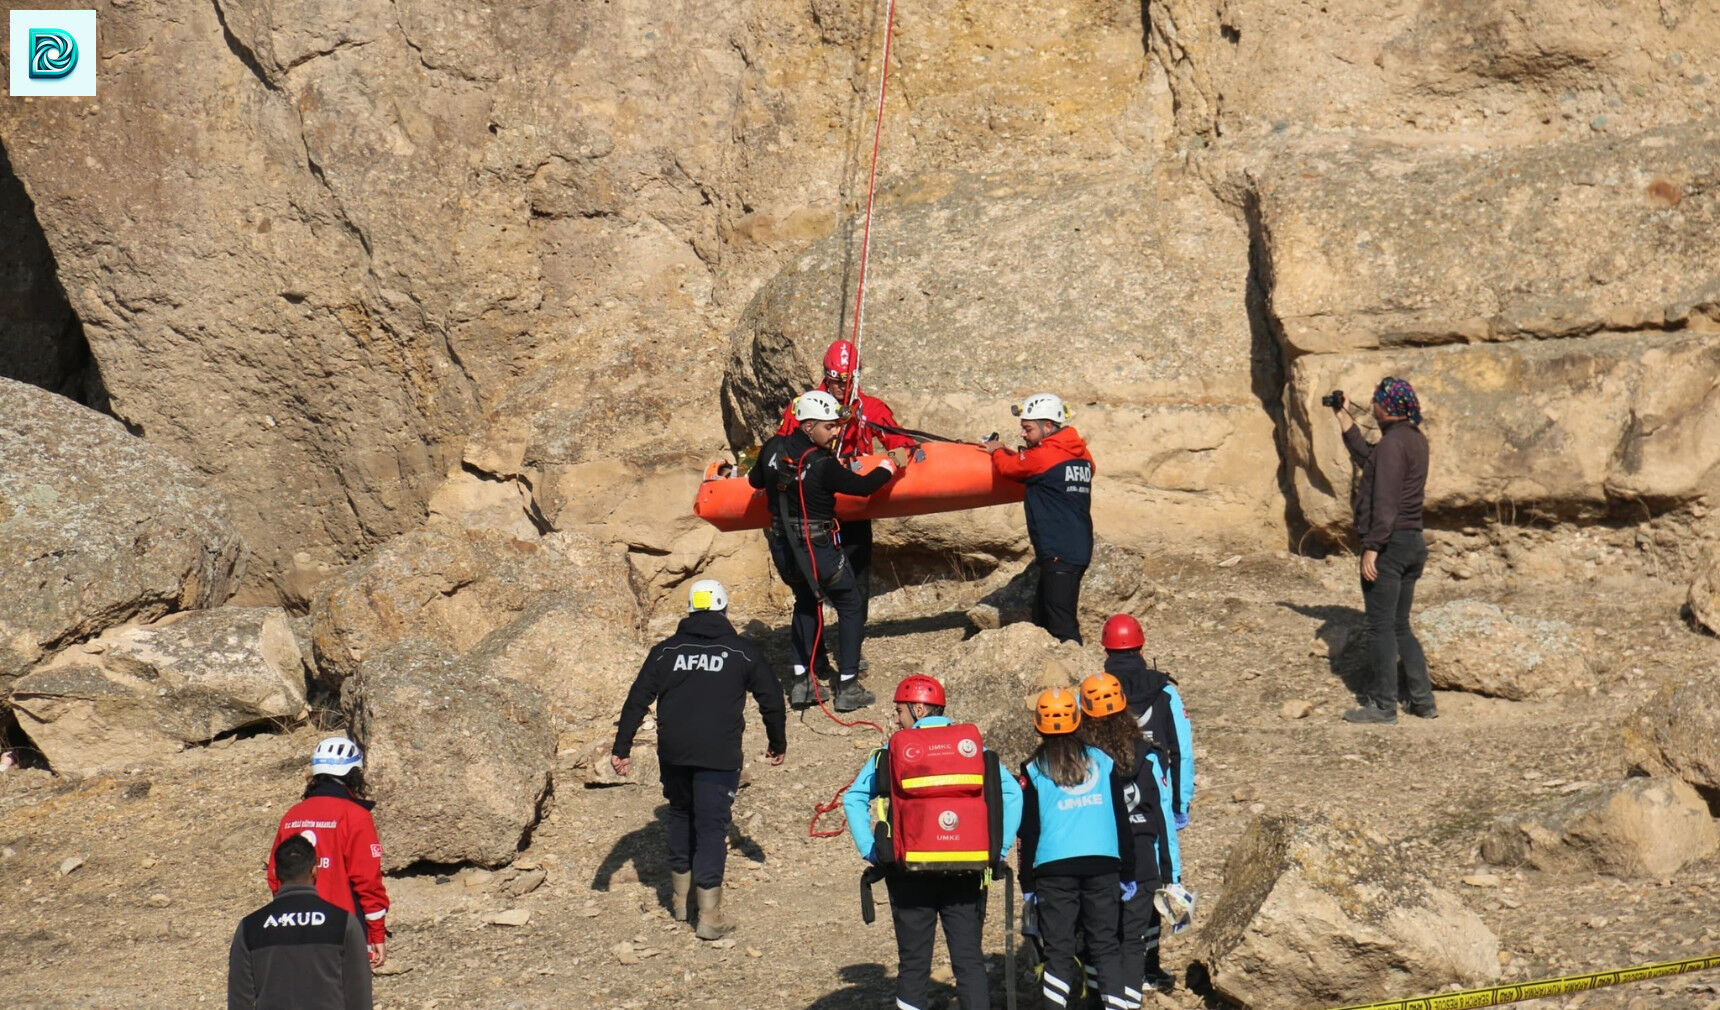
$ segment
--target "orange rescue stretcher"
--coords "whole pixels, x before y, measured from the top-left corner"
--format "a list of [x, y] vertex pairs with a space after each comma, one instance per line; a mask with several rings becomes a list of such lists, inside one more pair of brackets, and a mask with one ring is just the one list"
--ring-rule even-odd
[[[909, 467], [893, 476], [888, 484], [868, 498], [837, 494], [837, 515], [840, 520], [882, 519], [962, 510], [1023, 501], [1025, 485], [993, 474], [988, 452], [972, 444], [932, 442], [919, 446], [925, 458], [916, 457]], [[695, 500], [693, 513], [723, 532], [766, 528], [770, 522], [765, 491], [752, 488], [744, 476], [724, 476], [733, 466], [725, 460], [709, 464]], [[881, 453], [860, 457], [860, 473], [870, 472], [885, 457]]]

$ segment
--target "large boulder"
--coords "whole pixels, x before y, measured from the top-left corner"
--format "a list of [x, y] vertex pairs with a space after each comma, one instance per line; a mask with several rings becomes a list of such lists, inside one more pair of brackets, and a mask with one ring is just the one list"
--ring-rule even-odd
[[173, 611], [218, 605], [232, 594], [244, 568], [245, 546], [222, 499], [166, 452], [130, 434], [117, 421], [37, 388], [0, 378], [0, 554], [0, 691], [49, 653], [128, 621], [148, 621]]
[[1672, 774], [1693, 786], [1712, 802], [1720, 800], [1720, 728], [1720, 685], [1710, 671], [1664, 684], [1649, 702], [1627, 719], [1624, 728], [1626, 759], [1633, 768], [1651, 775]]
[[1481, 509], [1593, 518], [1607, 515], [1621, 501], [1658, 509], [1691, 505], [1720, 492], [1720, 441], [1708, 436], [1720, 423], [1720, 400], [1709, 387], [1709, 378], [1720, 370], [1720, 342], [1707, 333], [1608, 334], [1560, 339], [1301, 356], [1292, 364], [1286, 402], [1286, 446], [1296, 504], [1311, 526], [1331, 537], [1342, 537], [1351, 527], [1350, 494], [1355, 471], [1330, 412], [1318, 403], [1325, 391], [1344, 388], [1353, 397], [1365, 396], [1385, 374], [1406, 378], [1418, 388], [1431, 450], [1425, 502], [1430, 513], [1471, 514]]
[[342, 685], [342, 702], [355, 737], [366, 750], [366, 776], [377, 802], [376, 817], [385, 844], [384, 868], [393, 871], [416, 863], [502, 865], [511, 860], [538, 817], [540, 804], [549, 790], [556, 739], [541, 692], [519, 681], [481, 672], [435, 643], [411, 638], [366, 657], [357, 674]]
[[1036, 624], [1016, 623], [978, 634], [939, 653], [918, 671], [942, 681], [947, 689], [951, 717], [978, 725], [987, 743], [1011, 769], [1026, 759], [1038, 743], [1033, 727], [1033, 699], [1046, 687], [1067, 687], [1101, 666], [1103, 661], [1073, 643], [1059, 643]]
[[570, 589], [551, 593], [536, 600], [507, 625], [490, 633], [469, 652], [468, 659], [474, 669], [530, 684], [543, 694], [557, 730], [584, 728], [609, 730], [645, 654], [630, 595], [608, 598]]
[[1286, 815], [1257, 818], [1233, 846], [1223, 868], [1223, 895], [1203, 917], [1194, 958], [1204, 965], [1218, 994], [1249, 1010], [1280, 1010], [1348, 1003], [1485, 983], [1499, 977], [1498, 941], [1482, 920], [1449, 892], [1434, 885], [1384, 838], [1348, 818], [1295, 817]]
[[640, 618], [624, 561], [618, 551], [583, 534], [561, 533], [527, 539], [496, 529], [464, 529], [447, 522], [435, 522], [399, 538], [319, 588], [311, 610], [319, 676], [332, 687], [356, 671], [366, 657], [408, 637], [430, 640], [459, 655], [470, 652], [492, 633], [505, 628], [554, 593], [561, 599], [560, 612], [583, 623], [596, 642], [637, 642]]
[[18, 681], [10, 698], [21, 726], [57, 772], [84, 775], [119, 769], [132, 762], [155, 759], [233, 731], [260, 724], [288, 725], [307, 716], [305, 661], [284, 611], [268, 608], [219, 608], [171, 615], [154, 624], [117, 629], [62, 652]]
[[[1163, 539], [1257, 542], [1282, 536], [1270, 400], [1280, 381], [1270, 346], [1258, 354], [1248, 315], [1248, 236], [1242, 223], [1201, 184], [1121, 173], [1096, 175], [924, 176], [901, 182], [882, 197], [874, 224], [862, 358], [868, 391], [885, 399], [906, 426], [966, 439], [1016, 427], [1007, 406], [1040, 389], [1056, 390], [1075, 410], [1073, 424], [1089, 442], [1098, 465], [1092, 513], [1100, 535], [1135, 548]], [[755, 444], [777, 426], [784, 404], [818, 374], [822, 349], [838, 330], [852, 292], [849, 247], [839, 234], [814, 245], [758, 291], [733, 333], [723, 389], [725, 420], [733, 447]], [[985, 530], [980, 550], [996, 552], [995, 534]]]
[[1593, 639], [1562, 621], [1511, 614], [1494, 604], [1473, 600], [1457, 600], [1416, 611], [1411, 621], [1426, 654], [1430, 681], [1436, 689], [1461, 691], [1515, 700], [1550, 696], [1594, 686]]
[[1592, 786], [1549, 808], [1533, 812], [1509, 814], [1497, 821], [1482, 844], [1482, 856], [1490, 862], [1505, 865], [1528, 865], [1545, 872], [1604, 872], [1623, 877], [1667, 878], [1691, 861], [1703, 859], [1720, 849], [1720, 834], [1707, 806], [1695, 789], [1676, 777], [1632, 778], [1620, 785]]

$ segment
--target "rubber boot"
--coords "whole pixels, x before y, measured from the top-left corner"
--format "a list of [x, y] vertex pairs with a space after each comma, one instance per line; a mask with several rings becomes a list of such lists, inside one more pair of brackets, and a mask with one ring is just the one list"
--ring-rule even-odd
[[673, 919], [684, 922], [688, 920], [688, 907], [692, 876], [690, 872], [679, 872], [671, 871], [672, 895], [671, 910]]
[[697, 888], [695, 892], [698, 912], [698, 920], [695, 933], [698, 938], [704, 940], [717, 940], [734, 930], [735, 926], [723, 913], [721, 907], [722, 887], [713, 888]]

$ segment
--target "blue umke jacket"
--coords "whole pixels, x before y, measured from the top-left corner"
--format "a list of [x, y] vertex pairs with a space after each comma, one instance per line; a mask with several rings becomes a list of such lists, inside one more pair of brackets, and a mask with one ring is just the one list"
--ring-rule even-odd
[[1174, 815], [1187, 819], [1195, 790], [1195, 766], [1191, 727], [1175, 681], [1162, 671], [1149, 667], [1139, 650], [1107, 651], [1104, 670], [1119, 678], [1129, 708], [1149, 740], [1163, 752], [1163, 761], [1171, 786], [1171, 808]]
[[1022, 766], [1023, 808], [1018, 876], [1023, 892], [1031, 892], [1037, 875], [1088, 876], [1117, 873], [1121, 882], [1135, 881], [1135, 848], [1129, 822], [1124, 779], [1117, 774], [1112, 759], [1096, 748], [1087, 745], [1088, 773], [1081, 783], [1067, 788], [1058, 785], [1031, 760]]

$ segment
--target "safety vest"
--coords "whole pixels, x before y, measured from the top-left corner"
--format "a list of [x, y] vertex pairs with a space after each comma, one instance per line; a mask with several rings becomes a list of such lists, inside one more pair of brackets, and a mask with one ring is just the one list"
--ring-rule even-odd
[[970, 723], [898, 730], [878, 753], [877, 781], [889, 784], [874, 802], [875, 853], [888, 854], [893, 868], [914, 871], [984, 871], [999, 861], [1002, 842], [1002, 790], [997, 756], [984, 749], [979, 730]]
[[1091, 856], [1119, 857], [1116, 815], [1111, 799], [1110, 782], [1114, 767], [1112, 759], [1102, 751], [1089, 745], [1086, 749], [1088, 768], [1086, 777], [1074, 787], [1061, 787], [1045, 773], [1036, 761], [1030, 761], [1023, 770], [1036, 790], [1040, 827], [1034, 862], [1035, 867], [1064, 859]]

